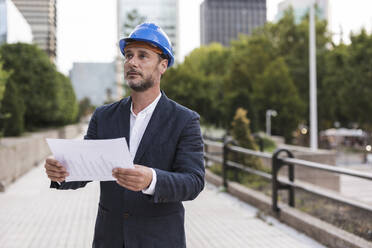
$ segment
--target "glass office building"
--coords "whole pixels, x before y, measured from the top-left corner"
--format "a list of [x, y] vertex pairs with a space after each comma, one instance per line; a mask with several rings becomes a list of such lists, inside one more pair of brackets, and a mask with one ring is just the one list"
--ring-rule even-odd
[[265, 24], [266, 20], [266, 0], [204, 0], [200, 8], [200, 21], [201, 43], [203, 45], [213, 42], [218, 42], [226, 46], [230, 45], [230, 41], [238, 38], [239, 34], [251, 34], [254, 29]]
[[330, 21], [329, 6], [329, 0], [300, 0], [302, 1], [294, 0], [284, 0], [278, 4], [278, 12], [275, 18], [276, 21], [280, 20], [283, 16], [286, 10], [292, 7], [294, 12], [295, 20], [298, 24], [301, 20], [309, 11], [310, 4], [315, 3], [317, 6], [317, 11], [316, 13], [318, 18], [325, 20]]

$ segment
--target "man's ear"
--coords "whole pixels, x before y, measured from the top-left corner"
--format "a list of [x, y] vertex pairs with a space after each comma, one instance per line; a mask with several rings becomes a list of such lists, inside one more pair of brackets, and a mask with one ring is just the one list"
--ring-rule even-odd
[[168, 66], [168, 61], [167, 59], [163, 59], [163, 61], [162, 59], [159, 65], [160, 67], [160, 73], [163, 74], [164, 74]]

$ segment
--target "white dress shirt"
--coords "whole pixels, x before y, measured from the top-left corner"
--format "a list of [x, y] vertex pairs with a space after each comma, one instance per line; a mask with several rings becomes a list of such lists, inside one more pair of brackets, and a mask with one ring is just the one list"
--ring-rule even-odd
[[[153, 113], [158, 102], [160, 100], [161, 94], [160, 93], [156, 99], [153, 102], [140, 112], [136, 115], [133, 111], [133, 103], [131, 104], [130, 111], [130, 131], [129, 150], [133, 160], [134, 160], [138, 147], [145, 131]], [[145, 194], [154, 195], [155, 187], [157, 179], [155, 170], [151, 168], [152, 172], [152, 181], [147, 189], [141, 191]]]

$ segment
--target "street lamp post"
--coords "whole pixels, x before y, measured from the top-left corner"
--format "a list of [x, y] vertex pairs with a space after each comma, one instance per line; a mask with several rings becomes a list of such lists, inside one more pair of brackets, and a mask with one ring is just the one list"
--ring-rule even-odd
[[271, 116], [275, 117], [276, 115], [277, 117], [277, 111], [269, 109], [266, 112], [266, 134], [267, 136], [271, 136]]
[[314, 3], [311, 3], [309, 17], [310, 21], [309, 30], [310, 35], [309, 36], [309, 55], [310, 77], [310, 134], [310, 146], [312, 150], [318, 149], [318, 139], [317, 134], [318, 136], [317, 113], [317, 85], [316, 74], [317, 76], [316, 67], [316, 40], [314, 10]]

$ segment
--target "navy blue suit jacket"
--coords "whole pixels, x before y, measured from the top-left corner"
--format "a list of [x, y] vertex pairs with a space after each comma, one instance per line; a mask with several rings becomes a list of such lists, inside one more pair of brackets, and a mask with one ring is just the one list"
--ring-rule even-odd
[[[184, 209], [181, 202], [194, 199], [203, 190], [204, 182], [203, 143], [200, 130], [199, 115], [169, 99], [163, 93], [155, 109], [141, 141], [134, 159], [134, 163], [151, 167], [156, 171], [157, 179], [154, 195], [147, 195], [140, 192], [136, 192], [125, 189], [113, 181], [100, 182], [100, 199], [94, 234], [93, 247], [122, 248], [179, 248], [186, 247], [184, 225]], [[109, 139], [123, 137], [129, 142], [130, 114], [131, 97], [115, 103], [97, 108], [91, 119], [85, 139]], [[86, 186], [87, 182], [65, 182], [60, 185], [52, 182], [51, 187], [59, 189], [75, 189]]]

